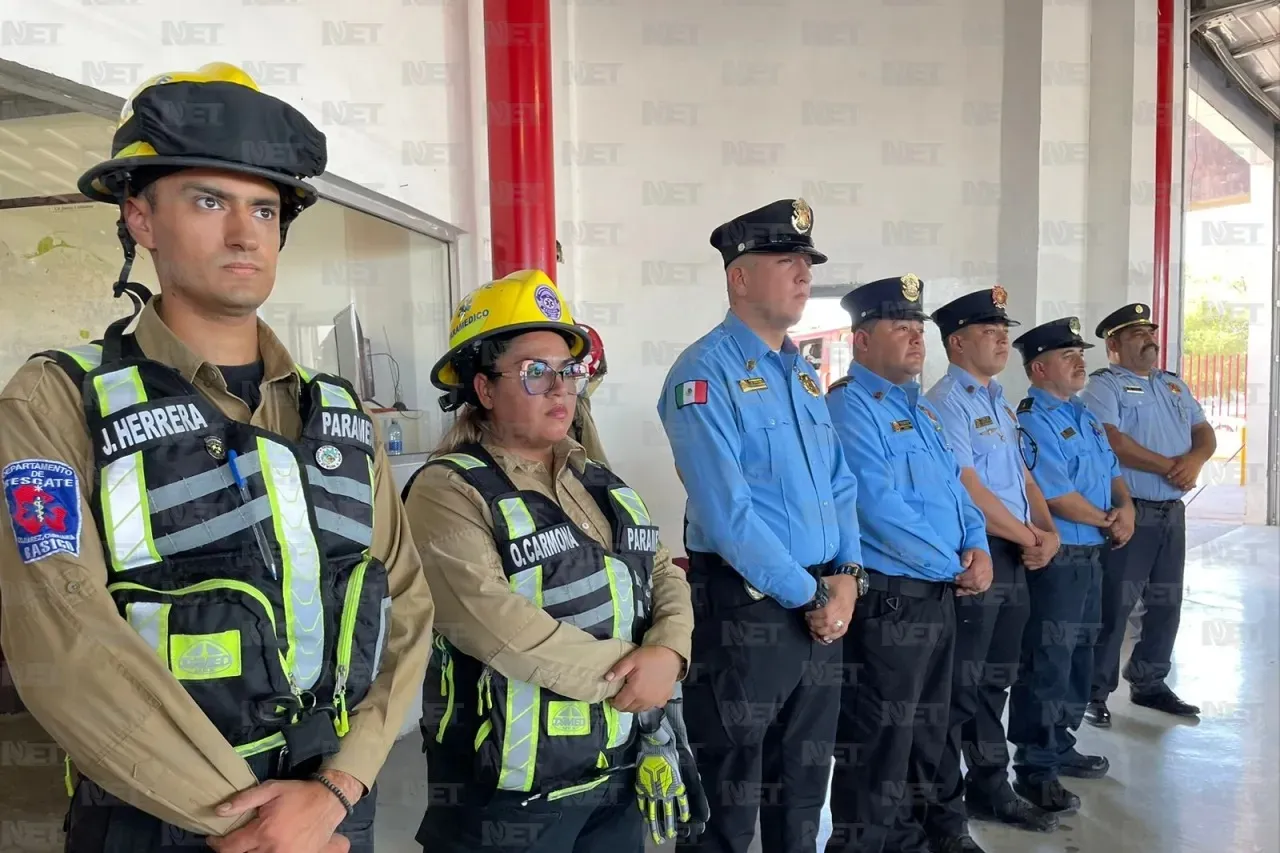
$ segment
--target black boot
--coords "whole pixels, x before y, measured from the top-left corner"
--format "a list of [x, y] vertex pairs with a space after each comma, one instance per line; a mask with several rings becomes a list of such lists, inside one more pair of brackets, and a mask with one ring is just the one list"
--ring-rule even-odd
[[1165, 688], [1154, 692], [1141, 693], [1131, 692], [1130, 700], [1132, 704], [1152, 709], [1180, 717], [1198, 717], [1201, 708], [1182, 701], [1172, 690]]
[[1013, 783], [1014, 790], [1033, 805], [1045, 811], [1057, 814], [1072, 813], [1078, 810], [1081, 804], [1079, 797], [1063, 787], [1057, 779], [1044, 782], [1028, 783], [1020, 779]]
[[970, 819], [1002, 823], [1026, 830], [1040, 832], [1052, 832], [1058, 825], [1057, 817], [1016, 796], [995, 805], [976, 799], [965, 798], [966, 813]]
[[1072, 748], [1070, 752], [1060, 757], [1058, 771], [1059, 775], [1088, 779], [1096, 779], [1104, 777], [1109, 770], [1109, 761], [1105, 756], [1085, 755]]
[[1111, 728], [1111, 713], [1108, 708], [1105, 700], [1091, 700], [1087, 705], [1084, 716], [1085, 720], [1092, 725], [1099, 728]]
[[929, 843], [931, 853], [986, 853], [970, 835], [949, 836], [944, 838], [931, 839]]

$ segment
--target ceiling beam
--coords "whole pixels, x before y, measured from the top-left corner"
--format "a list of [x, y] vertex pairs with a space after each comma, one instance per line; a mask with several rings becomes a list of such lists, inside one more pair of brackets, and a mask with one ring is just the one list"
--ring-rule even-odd
[[1280, 33], [1249, 45], [1233, 49], [1231, 53], [1232, 57], [1238, 60], [1277, 45], [1280, 45]]
[[1195, 30], [1220, 24], [1232, 17], [1259, 11], [1280, 6], [1280, 2], [1276, 0], [1237, 0], [1217, 7], [1196, 12], [1191, 17], [1191, 28]]

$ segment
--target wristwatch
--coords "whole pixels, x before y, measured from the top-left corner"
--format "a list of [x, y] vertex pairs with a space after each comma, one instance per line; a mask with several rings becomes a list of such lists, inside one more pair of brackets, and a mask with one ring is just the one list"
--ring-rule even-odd
[[869, 588], [869, 578], [864, 567], [856, 563], [849, 562], [839, 565], [829, 573], [834, 576], [839, 575], [847, 575], [853, 577], [857, 586], [857, 597], [861, 598], [865, 595]]
[[815, 593], [813, 598], [802, 608], [804, 612], [809, 612], [821, 609], [827, 605], [829, 601], [829, 590], [825, 578], [818, 578]]

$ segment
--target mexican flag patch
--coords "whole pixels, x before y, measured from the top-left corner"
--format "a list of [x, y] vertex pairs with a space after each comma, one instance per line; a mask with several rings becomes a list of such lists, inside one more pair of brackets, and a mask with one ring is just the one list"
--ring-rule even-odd
[[676, 386], [675, 393], [677, 409], [696, 404], [706, 404], [708, 400], [708, 380], [691, 380]]

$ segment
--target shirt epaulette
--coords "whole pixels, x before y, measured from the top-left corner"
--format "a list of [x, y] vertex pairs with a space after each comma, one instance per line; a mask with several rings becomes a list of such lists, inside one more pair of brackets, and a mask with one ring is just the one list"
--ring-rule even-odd
[[1102, 367], [1090, 373], [1090, 376], [1098, 376], [1104, 374], [1108, 374], [1112, 373], [1111, 368], [1107, 367]]
[[834, 393], [845, 385], [850, 381], [850, 377], [848, 375], [837, 380], [830, 385], [828, 390], [828, 394]]
[[1168, 370], [1167, 369], [1162, 371], [1163, 373], [1171, 376], [1178, 377], [1178, 373], [1174, 371]]
[[1034, 398], [1028, 396], [1021, 401], [1017, 409], [1017, 414], [1023, 414], [1031, 411], [1034, 405]]

